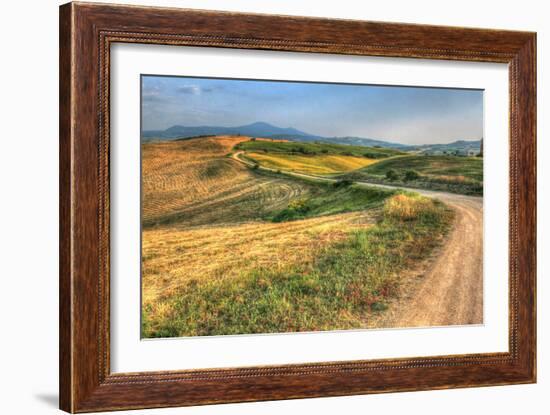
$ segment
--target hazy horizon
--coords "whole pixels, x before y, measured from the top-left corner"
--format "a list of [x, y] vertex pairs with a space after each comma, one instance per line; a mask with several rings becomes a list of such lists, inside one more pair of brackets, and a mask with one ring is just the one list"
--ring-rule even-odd
[[351, 136], [383, 140], [405, 144], [443, 144], [461, 140], [471, 141], [481, 139], [483, 135], [483, 90], [422, 87], [319, 83], [156, 76], [146, 75], [141, 79], [142, 130], [164, 130], [175, 125], [232, 127], [264, 122], [280, 128], [294, 128], [309, 134], [327, 137], [340, 137]]

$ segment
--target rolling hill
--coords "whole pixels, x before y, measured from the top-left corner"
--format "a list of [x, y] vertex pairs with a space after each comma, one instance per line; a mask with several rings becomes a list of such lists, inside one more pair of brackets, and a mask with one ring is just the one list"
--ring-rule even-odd
[[291, 127], [285, 128], [277, 127], [265, 122], [255, 122], [255, 123], [239, 126], [232, 127], [212, 126], [190, 126], [176, 125], [164, 130], [146, 130], [142, 131], [142, 139], [144, 142], [154, 140], [169, 140], [189, 138], [204, 136], [212, 136], [229, 135], [258, 137], [276, 139], [282, 139], [291, 141], [310, 142], [320, 141], [338, 144], [366, 146], [377, 146], [391, 148], [400, 148], [406, 146], [402, 144], [368, 138], [354, 137], [327, 137], [308, 133]]
[[[397, 191], [338, 182], [332, 183], [271, 172], [249, 166], [227, 156], [250, 137], [236, 136], [220, 136], [183, 140], [142, 142], [142, 334], [145, 338], [310, 331], [376, 327], [388, 302], [397, 296], [400, 280], [395, 276], [413, 263], [429, 256], [447, 231], [453, 214], [441, 203], [414, 194], [401, 194]], [[353, 155], [329, 154], [340, 150], [336, 147], [330, 147], [316, 157], [359, 158]]]
[[342, 178], [353, 180], [407, 187], [428, 189], [479, 196], [483, 195], [483, 159], [478, 157], [464, 157], [437, 155], [408, 154], [383, 160], [376, 163], [343, 175]]
[[334, 137], [311, 134], [291, 127], [283, 128], [264, 122], [255, 122], [250, 124], [232, 127], [218, 126], [191, 126], [175, 125], [164, 130], [143, 130], [141, 136], [143, 142], [158, 140], [171, 140], [191, 138], [205, 136], [218, 136], [225, 135], [258, 137], [310, 143], [319, 142], [347, 145], [390, 148], [406, 151], [419, 151], [426, 152], [435, 151], [480, 150], [480, 140], [458, 140], [451, 143], [412, 145], [371, 138], [351, 136]]

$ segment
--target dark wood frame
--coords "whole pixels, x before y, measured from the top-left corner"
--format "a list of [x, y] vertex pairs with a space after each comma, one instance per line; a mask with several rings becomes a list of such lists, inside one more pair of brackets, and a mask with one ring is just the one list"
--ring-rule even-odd
[[[525, 383], [536, 382], [535, 272], [536, 264], [536, 33], [280, 16], [241, 14], [177, 9], [70, 3], [60, 7], [60, 408], [70, 412], [79, 412], [266, 400]], [[510, 88], [510, 295], [509, 352], [416, 358], [300, 364], [277, 366], [137, 373], [110, 373], [109, 340], [109, 67], [110, 45], [115, 42], [294, 51], [321, 53], [438, 59], [508, 63]]]

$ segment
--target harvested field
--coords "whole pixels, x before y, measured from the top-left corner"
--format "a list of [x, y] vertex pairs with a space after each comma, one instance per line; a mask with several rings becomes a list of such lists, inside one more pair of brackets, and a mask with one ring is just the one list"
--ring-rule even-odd
[[343, 173], [362, 168], [371, 165], [379, 160], [356, 156], [338, 155], [318, 155], [312, 156], [291, 154], [263, 153], [247, 153], [248, 157], [253, 160], [268, 168], [293, 171], [294, 172], [319, 175]]

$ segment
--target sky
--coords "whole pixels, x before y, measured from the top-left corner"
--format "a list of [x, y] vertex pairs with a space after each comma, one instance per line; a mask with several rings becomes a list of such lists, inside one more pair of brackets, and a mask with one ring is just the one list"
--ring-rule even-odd
[[377, 139], [408, 144], [424, 144], [447, 143], [459, 140], [479, 140], [483, 134], [483, 91], [461, 89], [294, 82], [154, 76], [142, 76], [142, 130], [163, 130], [174, 125], [195, 126], [221, 126], [228, 127], [244, 125], [256, 122], [265, 122], [283, 128], [292, 127], [310, 134], [331, 137], [352, 136]]

